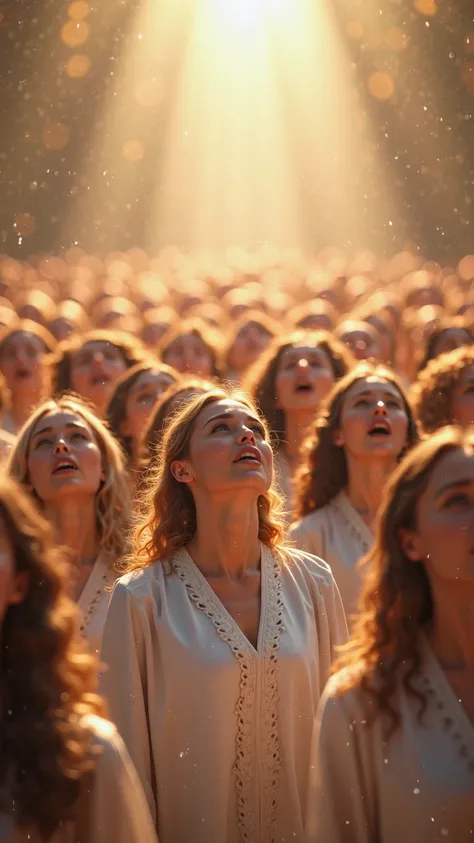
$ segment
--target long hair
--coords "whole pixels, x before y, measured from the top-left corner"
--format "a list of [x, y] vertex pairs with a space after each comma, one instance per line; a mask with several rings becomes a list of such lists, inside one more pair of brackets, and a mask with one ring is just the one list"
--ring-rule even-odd
[[451, 330], [455, 329], [464, 331], [466, 335], [466, 341], [465, 345], [472, 345], [474, 341], [474, 336], [472, 331], [463, 317], [452, 317], [448, 319], [445, 318], [441, 320], [430, 334], [426, 342], [424, 353], [417, 370], [418, 375], [423, 372], [430, 361], [436, 359], [438, 355], [437, 349], [440, 341], [444, 335]]
[[459, 348], [441, 355], [430, 361], [424, 369], [419, 374], [410, 391], [410, 397], [414, 412], [424, 433], [431, 433], [440, 428], [453, 423], [452, 412], [452, 399], [454, 390], [466, 371], [474, 365], [474, 346], [463, 346]]
[[336, 445], [333, 437], [341, 425], [341, 415], [346, 397], [350, 389], [358, 382], [372, 376], [377, 376], [395, 386], [401, 397], [408, 420], [407, 446], [399, 456], [399, 460], [418, 441], [419, 437], [416, 422], [406, 394], [401, 383], [392, 371], [384, 366], [365, 362], [360, 364], [336, 385], [326, 399], [313, 428], [303, 445], [302, 454], [302, 463], [296, 478], [295, 484], [297, 491], [297, 513], [302, 517], [329, 504], [349, 484], [347, 460], [344, 448]]
[[116, 383], [106, 411], [106, 419], [111, 431], [121, 446], [128, 463], [132, 460], [132, 438], [123, 434], [121, 430], [122, 423], [126, 420], [126, 404], [129, 393], [142, 374], [156, 371], [170, 378], [170, 383], [176, 383], [180, 376], [173, 368], [164, 363], [152, 359], [137, 364], [123, 374]]
[[[39, 420], [49, 413], [57, 411], [70, 412], [79, 416], [91, 429], [101, 453], [105, 478], [96, 495], [95, 507], [99, 534], [101, 543], [101, 553], [111, 567], [115, 567], [119, 558], [127, 551], [131, 511], [130, 493], [125, 471], [124, 460], [120, 447], [104, 424], [87, 405], [78, 398], [69, 396], [64, 396], [56, 400], [50, 400], [44, 403], [31, 415], [19, 434], [8, 461], [7, 470], [9, 475], [26, 487], [28, 481], [28, 459], [32, 436]], [[34, 492], [34, 497], [37, 503], [41, 503]]]
[[419, 444], [404, 458], [387, 485], [377, 520], [374, 545], [363, 561], [366, 572], [366, 583], [360, 602], [360, 611], [352, 639], [342, 650], [342, 654], [334, 666], [334, 672], [346, 667], [339, 690], [359, 686], [375, 704], [374, 718], [382, 714], [387, 718], [387, 737], [394, 733], [400, 722], [400, 714], [395, 705], [394, 699], [400, 677], [406, 691], [419, 702], [419, 718], [423, 716], [428, 699], [414, 687], [413, 681], [420, 667], [420, 632], [428, 629], [433, 619], [434, 608], [430, 583], [424, 565], [408, 559], [402, 548], [400, 534], [402, 529], [416, 529], [417, 502], [425, 490], [435, 466], [446, 454], [467, 447], [474, 447], [474, 435], [467, 435], [457, 428], [446, 428]]
[[275, 441], [275, 448], [279, 448], [281, 441], [285, 439], [286, 429], [285, 412], [277, 406], [276, 381], [281, 358], [285, 351], [295, 345], [305, 343], [311, 347], [318, 348], [325, 352], [328, 357], [335, 380], [337, 381], [346, 375], [354, 363], [352, 356], [346, 347], [327, 332], [322, 331], [318, 332], [297, 331], [272, 342], [258, 361], [252, 366], [244, 380], [244, 388], [258, 405], [269, 426]]
[[0, 773], [1, 809], [12, 816], [16, 828], [36, 828], [44, 840], [48, 840], [60, 823], [69, 819], [79, 795], [81, 777], [93, 767], [91, 734], [83, 719], [86, 714], [103, 714], [102, 702], [95, 692], [97, 685], [97, 671], [94, 659], [80, 650], [76, 607], [66, 595], [65, 585], [67, 572], [63, 561], [54, 547], [50, 528], [24, 492], [13, 480], [3, 477], [0, 481], [0, 526], [6, 533], [14, 555], [14, 573], [27, 575], [27, 592], [21, 603], [7, 608], [1, 629], [0, 712], [0, 732], [1, 736]]
[[72, 363], [74, 355], [87, 344], [95, 342], [106, 342], [118, 350], [122, 356], [127, 368], [130, 368], [143, 359], [144, 355], [144, 349], [139, 341], [127, 334], [118, 331], [94, 330], [80, 336], [75, 336], [60, 343], [51, 361], [51, 369], [52, 391], [53, 397], [58, 397], [73, 390], [72, 381]]
[[[140, 504], [140, 516], [134, 532], [134, 544], [130, 558], [125, 562], [124, 569], [129, 571], [148, 566], [155, 561], [169, 558], [180, 548], [186, 546], [196, 533], [197, 526], [194, 500], [191, 492], [186, 485], [177, 481], [170, 470], [174, 460], [185, 459], [189, 454], [190, 442], [196, 420], [205, 407], [220, 400], [231, 398], [240, 402], [257, 414], [255, 406], [247, 395], [237, 392], [231, 393], [216, 387], [200, 395], [196, 395], [170, 422], [163, 438], [161, 449], [150, 469]], [[259, 539], [271, 548], [283, 541], [284, 529], [281, 514], [281, 498], [271, 488], [267, 493], [260, 495], [257, 502], [259, 525]]]

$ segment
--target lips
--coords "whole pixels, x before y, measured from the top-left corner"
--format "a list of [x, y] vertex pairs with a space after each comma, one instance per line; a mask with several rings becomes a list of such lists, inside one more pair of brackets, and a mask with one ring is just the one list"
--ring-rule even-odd
[[72, 471], [77, 471], [78, 467], [74, 460], [70, 458], [62, 458], [55, 461], [52, 472], [53, 475], [58, 475], [62, 473], [66, 473]]
[[299, 383], [301, 384], [297, 384], [295, 388], [295, 392], [300, 393], [308, 393], [313, 391], [313, 388], [311, 384], [307, 383]]
[[91, 378], [91, 383], [93, 386], [98, 385], [102, 385], [108, 382], [109, 382], [110, 378], [107, 376], [102, 374], [100, 375], [96, 375]]
[[251, 446], [247, 446], [239, 450], [236, 459], [235, 457], [234, 463], [243, 463], [256, 464], [260, 465], [262, 461], [261, 455], [257, 448]]
[[368, 433], [369, 436], [377, 436], [375, 435], [390, 436], [391, 434], [391, 426], [389, 422], [385, 420], [376, 420], [369, 426]]
[[15, 377], [21, 379], [25, 379], [31, 376], [31, 372], [29, 369], [23, 368], [22, 369], [18, 369], [15, 373]]

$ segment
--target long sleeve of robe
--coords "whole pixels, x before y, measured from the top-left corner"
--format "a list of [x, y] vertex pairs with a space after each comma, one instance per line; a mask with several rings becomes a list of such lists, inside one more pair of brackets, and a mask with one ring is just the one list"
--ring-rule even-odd
[[250, 644], [184, 548], [168, 563], [157, 563], [118, 580], [113, 594], [104, 630], [103, 659], [109, 666], [102, 685], [113, 717], [132, 757], [154, 816], [161, 843], [274, 843], [303, 842], [312, 728], [319, 698], [328, 677], [335, 647], [346, 640], [347, 629], [339, 593], [327, 565], [309, 555], [293, 551], [276, 553], [262, 546], [261, 575], [261, 612], [257, 648]]

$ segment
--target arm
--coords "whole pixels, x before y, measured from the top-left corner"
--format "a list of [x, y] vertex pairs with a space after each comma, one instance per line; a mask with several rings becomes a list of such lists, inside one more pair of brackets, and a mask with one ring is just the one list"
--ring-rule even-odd
[[347, 704], [347, 694], [337, 694], [334, 690], [334, 681], [330, 681], [321, 701], [313, 733], [307, 809], [306, 843], [377, 843], [375, 793], [372, 753], [370, 743], [371, 731], [360, 721], [365, 719], [362, 712]]
[[101, 691], [106, 699], [111, 717], [124, 741], [145, 793], [153, 819], [157, 821], [153, 785], [154, 780], [149, 731], [147, 689], [147, 655], [152, 652], [149, 623], [141, 603], [135, 600], [127, 585], [119, 580], [114, 589], [109, 607], [104, 630], [101, 657], [106, 667], [101, 683]]
[[101, 752], [97, 759], [89, 795], [88, 828], [85, 834], [84, 843], [141, 843], [157, 843], [156, 834], [143, 791], [136, 772], [123, 742], [112, 724], [101, 722], [99, 740]]

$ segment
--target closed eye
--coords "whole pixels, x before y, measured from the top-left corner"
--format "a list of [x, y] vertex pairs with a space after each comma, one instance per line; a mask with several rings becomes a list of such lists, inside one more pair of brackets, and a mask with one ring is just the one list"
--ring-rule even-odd
[[370, 403], [368, 399], [362, 398], [355, 402], [354, 406], [357, 407], [369, 406]]
[[51, 439], [46, 437], [41, 437], [35, 444], [35, 450], [43, 446], [44, 445], [49, 445], [53, 444]]
[[79, 431], [74, 431], [71, 435], [71, 440], [76, 440], [78, 439], [82, 441], [88, 441], [88, 436], [87, 436]]

